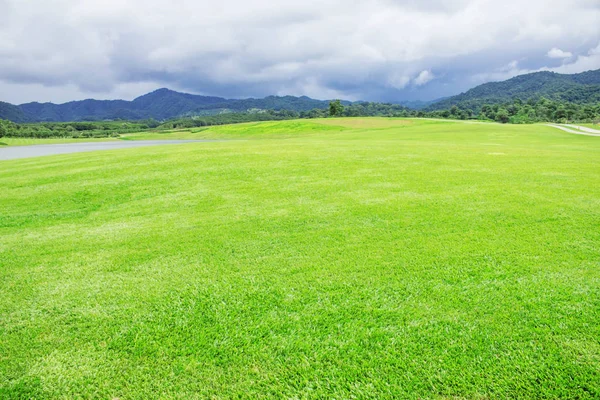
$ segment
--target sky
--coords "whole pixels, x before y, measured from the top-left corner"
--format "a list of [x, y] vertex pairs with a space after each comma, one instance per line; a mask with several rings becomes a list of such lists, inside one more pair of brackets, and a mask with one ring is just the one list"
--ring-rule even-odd
[[600, 68], [600, 0], [303, 0], [210, 0], [0, 0], [0, 100], [17, 104], [33, 101], [58, 103], [89, 98], [130, 100], [145, 93], [163, 87], [184, 92], [233, 98], [262, 97], [269, 95], [305, 95], [315, 98], [379, 101], [430, 100], [460, 93], [481, 83], [506, 79], [524, 73], [547, 70], [563, 73], [575, 73]]

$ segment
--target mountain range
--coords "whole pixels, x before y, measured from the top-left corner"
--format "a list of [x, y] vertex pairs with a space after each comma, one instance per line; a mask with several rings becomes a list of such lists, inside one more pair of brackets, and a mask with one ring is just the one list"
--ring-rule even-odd
[[132, 101], [116, 100], [97, 100], [91, 99], [60, 104], [35, 102], [18, 105], [0, 102], [0, 119], [6, 119], [15, 122], [60, 122], [90, 120], [113, 120], [117, 119], [134, 120], [150, 119], [163, 120], [178, 117], [196, 115], [210, 115], [222, 112], [240, 112], [256, 109], [305, 111], [317, 108], [323, 109], [328, 107], [329, 102], [304, 97], [284, 96], [270, 96], [260, 99], [227, 99], [219, 97], [196, 95], [178, 92], [163, 88], [141, 96]]
[[485, 83], [458, 95], [443, 99], [427, 106], [427, 110], [439, 110], [448, 109], [455, 105], [461, 108], [475, 110], [480, 109], [483, 104], [496, 104], [508, 102], [516, 98], [523, 100], [536, 99], [543, 97], [553, 100], [583, 104], [600, 102], [600, 70], [593, 70], [576, 74], [561, 74], [545, 71], [520, 75], [504, 81]]
[[[18, 105], [0, 102], [0, 118], [17, 122], [59, 122], [93, 120], [139, 120], [152, 118], [158, 120], [197, 115], [212, 115], [224, 112], [242, 112], [254, 109], [265, 110], [287, 110], [299, 112], [327, 108], [330, 101], [312, 99], [308, 97], [282, 96], [270, 96], [259, 99], [231, 99], [182, 93], [163, 88], [141, 96], [132, 101], [118, 100], [97, 100], [91, 99], [60, 104], [35, 102]], [[430, 102], [420, 102], [398, 101], [397, 103], [411, 108], [433, 110], [447, 109], [455, 105], [463, 109], [479, 110], [483, 104], [493, 104], [502, 103], [517, 98], [524, 100], [533, 98], [546, 97], [553, 100], [581, 103], [600, 103], [600, 69], [571, 75], [548, 72], [537, 72], [518, 76], [505, 81], [485, 83], [458, 95]], [[347, 100], [343, 104], [351, 104]]]

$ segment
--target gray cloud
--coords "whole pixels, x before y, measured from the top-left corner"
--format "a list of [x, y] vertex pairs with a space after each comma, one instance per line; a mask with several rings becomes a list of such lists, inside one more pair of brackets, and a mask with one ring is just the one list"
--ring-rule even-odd
[[[369, 1], [313, 0], [274, 2], [265, 0], [223, 0], [219, 2], [183, 0], [160, 1], [156, 0], [0, 0], [4, 24], [0, 26], [0, 99], [13, 102], [40, 100], [64, 101], [76, 98], [132, 98], [148, 90], [163, 86], [196, 93], [236, 97], [282, 94], [307, 95], [318, 98], [341, 97], [351, 99], [383, 100], [424, 99], [450, 95], [489, 80], [504, 79], [523, 72], [547, 69], [571, 73], [600, 67], [597, 48], [600, 44], [600, 6], [597, 0], [556, 0], [549, 7], [547, 1], [436, 0], [416, 1], [373, 0]], [[564, 57], [548, 58], [559, 50]]]

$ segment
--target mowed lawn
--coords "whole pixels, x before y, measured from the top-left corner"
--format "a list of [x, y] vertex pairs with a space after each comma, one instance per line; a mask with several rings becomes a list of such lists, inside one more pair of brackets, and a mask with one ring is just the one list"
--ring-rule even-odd
[[595, 399], [600, 398], [600, 138], [569, 134], [550, 127], [384, 119], [331, 119], [318, 121], [269, 122], [217, 127], [190, 132], [188, 136], [232, 139], [224, 142], [196, 143], [66, 155], [0, 162], [0, 398], [13, 399], [206, 399], [321, 399], [325, 398], [490, 399], [500, 398]]

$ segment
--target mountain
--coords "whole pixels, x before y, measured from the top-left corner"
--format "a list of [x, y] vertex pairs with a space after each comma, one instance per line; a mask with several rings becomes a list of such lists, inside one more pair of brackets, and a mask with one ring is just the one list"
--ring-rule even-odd
[[29, 103], [18, 106], [21, 111], [27, 116], [28, 121], [36, 122], [45, 121], [51, 122], [64, 121], [94, 120], [101, 119], [115, 119], [119, 118], [126, 119], [141, 119], [138, 114], [128, 108], [129, 102], [121, 100], [89, 100], [68, 102], [63, 104], [43, 103]]
[[600, 69], [576, 74], [560, 74], [546, 71], [520, 75], [502, 82], [491, 82], [480, 85], [456, 96], [453, 96], [437, 102], [426, 108], [430, 110], [437, 110], [448, 109], [455, 105], [461, 108], [477, 110], [484, 104], [494, 104], [503, 103], [518, 98], [522, 100], [535, 99], [542, 97], [558, 101], [567, 101], [581, 104], [586, 103], [600, 102]]
[[163, 88], [139, 97], [133, 100], [130, 108], [140, 115], [140, 119], [151, 118], [162, 120], [179, 116], [187, 113], [191, 114], [201, 110], [212, 110], [216, 112], [223, 107], [218, 106], [229, 101], [219, 97], [203, 96], [177, 92]]
[[442, 97], [444, 98], [440, 98], [432, 100], [425, 101], [417, 100], [408, 100], [398, 101], [394, 104], [398, 104], [408, 108], [416, 110], [420, 110], [424, 109], [433, 104], [439, 102], [448, 98], [449, 97]]
[[[17, 122], [60, 122], [94, 120], [137, 120], [150, 119], [163, 120], [200, 115], [213, 115], [225, 112], [242, 112], [250, 110], [287, 110], [299, 112], [327, 108], [330, 101], [315, 100], [305, 96], [300, 97], [288, 96], [270, 96], [263, 98], [231, 99], [182, 93], [163, 88], [141, 96], [132, 101], [116, 100], [92, 100], [74, 101], [62, 104], [44, 103], [29, 103], [16, 106], [8, 103], [0, 102], [0, 118]], [[573, 102], [582, 104], [600, 102], [600, 69], [571, 75], [548, 72], [539, 72], [521, 75], [505, 81], [482, 84], [459, 95], [428, 102], [414, 101], [396, 103], [415, 109], [424, 109], [428, 111], [448, 109], [455, 105], [462, 109], [467, 109], [478, 112], [484, 104], [496, 104], [509, 102], [516, 98], [523, 100], [545, 97], [552, 100]], [[343, 105], [353, 104], [344, 100]]]
[[132, 101], [116, 100], [92, 100], [74, 101], [62, 104], [44, 103], [28, 103], [17, 106], [0, 102], [0, 119], [5, 119], [17, 122], [59, 122], [93, 120], [113, 120], [117, 119], [138, 120], [153, 118], [159, 120], [164, 120], [182, 116], [205, 115], [212, 115], [224, 112], [241, 112], [253, 109], [274, 110], [308, 111], [317, 108], [324, 109], [328, 107], [329, 101], [316, 100], [305, 96], [300, 97], [288, 96], [270, 96], [260, 99], [227, 99], [219, 97], [205, 96], [182, 93], [163, 88], [141, 96]]
[[13, 105], [9, 103], [3, 102], [0, 101], [0, 119], [9, 120], [15, 122], [28, 122], [29, 120], [27, 115], [17, 106]]

